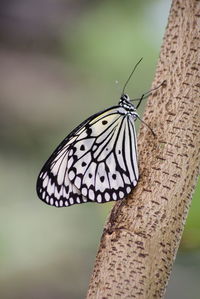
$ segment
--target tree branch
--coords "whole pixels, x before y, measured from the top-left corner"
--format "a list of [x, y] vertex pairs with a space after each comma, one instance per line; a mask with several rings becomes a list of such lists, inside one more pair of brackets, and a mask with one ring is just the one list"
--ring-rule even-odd
[[196, 0], [173, 0], [170, 14], [153, 86], [156, 86], [164, 80], [168, 81], [166, 85], [153, 93], [148, 102], [144, 117], [145, 122], [153, 128], [156, 134], [155, 139], [146, 127], [142, 126], [140, 131], [138, 149], [139, 155], [140, 179], [137, 187], [128, 198], [117, 202], [111, 212], [103, 233], [93, 273], [89, 287], [87, 298], [163, 298], [166, 286], [179, 244], [195, 184], [199, 173], [200, 159], [200, 105], [199, 96], [200, 92], [199, 75], [200, 58], [199, 54], [200, 2]]

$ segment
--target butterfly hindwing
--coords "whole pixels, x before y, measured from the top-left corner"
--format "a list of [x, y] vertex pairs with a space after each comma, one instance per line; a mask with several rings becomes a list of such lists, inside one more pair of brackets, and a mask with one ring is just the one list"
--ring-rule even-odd
[[[90, 200], [82, 195], [79, 189], [77, 189], [75, 185], [69, 180], [68, 171], [70, 165], [69, 160], [69, 154], [72, 148], [72, 144], [74, 143], [81, 133], [88, 134], [86, 124], [91, 120], [103, 112], [100, 112], [90, 117], [73, 130], [60, 144], [52, 154], [43, 167], [38, 177], [37, 184], [37, 193], [40, 199], [41, 199], [46, 203], [57, 207], [68, 206], [77, 203], [81, 203], [86, 202]], [[76, 159], [76, 155], [74, 153], [74, 159]]]
[[38, 178], [37, 185], [37, 192], [39, 197], [48, 204], [58, 206], [56, 207], [68, 206], [77, 203], [85, 202], [87, 201], [82, 195], [78, 189], [71, 183], [68, 177], [67, 168], [68, 163], [69, 147], [64, 147], [59, 151], [58, 156], [52, 155], [52, 159], [49, 159], [43, 168]]

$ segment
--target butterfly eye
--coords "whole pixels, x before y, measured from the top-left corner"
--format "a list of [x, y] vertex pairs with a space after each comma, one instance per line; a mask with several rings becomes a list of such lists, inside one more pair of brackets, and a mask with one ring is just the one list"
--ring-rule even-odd
[[128, 95], [127, 94], [123, 94], [121, 97], [121, 100], [127, 100], [128, 99]]

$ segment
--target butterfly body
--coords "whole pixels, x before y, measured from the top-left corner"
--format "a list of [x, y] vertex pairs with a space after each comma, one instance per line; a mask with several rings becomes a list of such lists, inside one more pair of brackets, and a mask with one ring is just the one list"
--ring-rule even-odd
[[134, 123], [138, 116], [135, 106], [132, 104], [128, 95], [123, 94], [120, 99], [118, 105], [109, 108], [93, 115], [84, 121], [67, 136], [55, 150], [43, 167], [38, 177], [37, 184], [37, 195], [47, 204], [58, 207], [68, 206], [79, 203], [90, 202], [94, 202], [101, 203], [121, 199], [130, 193], [137, 183], [139, 177], [137, 157], [137, 145], [135, 127]]

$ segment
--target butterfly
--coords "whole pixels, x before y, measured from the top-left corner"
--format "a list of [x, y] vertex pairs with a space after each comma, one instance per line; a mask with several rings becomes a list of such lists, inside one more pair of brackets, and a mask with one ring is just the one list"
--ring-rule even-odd
[[143, 94], [136, 107], [132, 102], [128, 95], [124, 92], [125, 88], [140, 60], [136, 65], [125, 84], [118, 104], [93, 115], [88, 118], [73, 130], [58, 146], [44, 165], [37, 179], [37, 193], [39, 198], [47, 204], [58, 207], [64, 207], [82, 203], [91, 202], [101, 203], [118, 200], [127, 196], [137, 184], [139, 177], [137, 149], [137, 143], [135, 126], [135, 122], [138, 118], [141, 120], [136, 110], [147, 93]]

